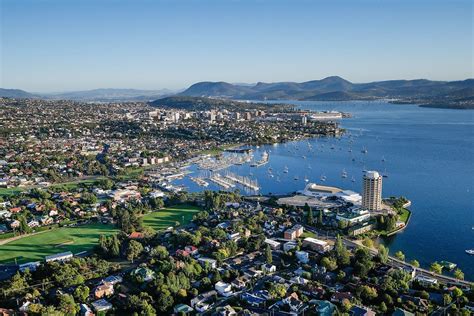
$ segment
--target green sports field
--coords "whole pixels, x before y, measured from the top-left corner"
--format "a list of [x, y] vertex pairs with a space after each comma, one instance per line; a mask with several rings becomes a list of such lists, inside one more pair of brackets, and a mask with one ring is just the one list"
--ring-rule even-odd
[[174, 227], [177, 221], [183, 225], [183, 216], [184, 218], [184, 225], [190, 222], [195, 214], [201, 210], [201, 209], [195, 206], [185, 205], [180, 205], [176, 206], [170, 207], [157, 211], [148, 214], [143, 217], [143, 225], [151, 227], [156, 230], [162, 230], [172, 226]]
[[[99, 235], [107, 235], [119, 231], [112, 225], [105, 225], [98, 223], [75, 227], [66, 227], [54, 229], [35, 235], [27, 236], [0, 246], [0, 263], [13, 263], [16, 257], [18, 263], [33, 261], [43, 260], [45, 256], [66, 251], [70, 251], [76, 253], [92, 249], [98, 242]], [[161, 230], [175, 225], [176, 220], [182, 224], [183, 216], [185, 224], [191, 221], [194, 214], [201, 210], [195, 206], [183, 205], [171, 207], [148, 214], [143, 217], [143, 222], [145, 226], [149, 226], [156, 230]]]
[[118, 230], [112, 225], [106, 225], [98, 223], [75, 227], [66, 227], [55, 229], [19, 239], [0, 246], [0, 263], [11, 263], [16, 258], [18, 263], [33, 261], [43, 260], [45, 256], [71, 250], [72, 253], [78, 253], [90, 249], [97, 244], [100, 234], [108, 235]]

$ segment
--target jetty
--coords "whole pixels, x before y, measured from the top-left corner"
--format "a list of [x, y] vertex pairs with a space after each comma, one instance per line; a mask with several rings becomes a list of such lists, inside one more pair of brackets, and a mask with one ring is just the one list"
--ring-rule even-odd
[[226, 189], [233, 188], [235, 187], [235, 184], [227, 179], [226, 179], [219, 174], [214, 174], [210, 176], [209, 180], [210, 180], [213, 182]]
[[233, 173], [229, 172], [227, 172], [224, 177], [227, 179], [231, 180], [233, 182], [240, 184], [245, 187], [255, 191], [261, 190], [256, 180], [251, 180], [250, 178], [243, 176], [237, 175]]
[[201, 178], [193, 177], [191, 176], [188, 178], [200, 186], [202, 186], [206, 187], [210, 184], [208, 182]]

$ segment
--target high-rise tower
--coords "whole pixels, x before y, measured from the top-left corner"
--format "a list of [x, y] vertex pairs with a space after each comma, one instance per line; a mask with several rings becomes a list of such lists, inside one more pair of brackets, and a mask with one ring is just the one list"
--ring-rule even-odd
[[362, 208], [368, 210], [381, 210], [382, 194], [382, 176], [376, 171], [367, 171], [364, 176], [363, 181], [363, 189], [362, 204]]

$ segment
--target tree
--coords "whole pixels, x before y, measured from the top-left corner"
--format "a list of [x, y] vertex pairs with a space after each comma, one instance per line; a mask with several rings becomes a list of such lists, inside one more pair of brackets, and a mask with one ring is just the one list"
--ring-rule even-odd
[[344, 244], [340, 235], [338, 235], [336, 240], [335, 251], [338, 264], [338, 265], [342, 266], [346, 266], [350, 264], [350, 252], [349, 252]]
[[156, 301], [156, 304], [161, 312], [166, 312], [174, 305], [174, 301], [173, 296], [172, 296], [170, 291], [166, 289], [163, 289], [158, 297]]
[[307, 215], [307, 224], [309, 225], [313, 225], [314, 220], [313, 218], [313, 214], [312, 210], [306, 202], [303, 208], [303, 210]]
[[79, 311], [79, 305], [77, 304], [72, 296], [68, 294], [64, 294], [59, 296], [59, 304], [58, 306], [61, 312], [62, 312], [66, 315], [72, 315], [70, 316], [76, 315]]
[[359, 276], [362, 277], [366, 277], [369, 271], [373, 268], [374, 264], [372, 261], [372, 258], [370, 254], [368, 249], [360, 247], [355, 252], [355, 256], [354, 273]]
[[31, 229], [28, 225], [25, 216], [22, 215], [18, 217], [18, 219], [20, 223], [19, 229], [22, 234], [28, 233], [32, 230]]
[[345, 220], [339, 220], [338, 223], [338, 228], [341, 230], [343, 230], [347, 228], [349, 224], [349, 222]]
[[286, 294], [287, 290], [285, 286], [283, 284], [275, 283], [271, 283], [269, 290], [269, 294], [272, 298], [276, 299], [283, 298]]
[[340, 270], [337, 275], [337, 279], [338, 281], [342, 281], [346, 276], [346, 273], [342, 270]]
[[410, 264], [416, 268], [419, 268], [420, 266], [419, 262], [417, 260], [413, 259], [414, 260], [410, 261]]
[[365, 301], [370, 302], [379, 296], [376, 289], [365, 285], [364, 285], [360, 287], [360, 297]]
[[382, 245], [379, 245], [378, 250], [378, 257], [380, 260], [380, 262], [385, 263], [387, 262], [389, 254], [389, 249]]
[[369, 248], [373, 248], [374, 247], [373, 240], [369, 238], [365, 238], [362, 242], [363, 245]]
[[118, 257], [120, 254], [120, 242], [117, 235], [113, 235], [111, 238], [110, 253], [113, 257]]
[[457, 287], [455, 287], [452, 291], [453, 294], [455, 298], [459, 298], [459, 297], [463, 296], [463, 291]]
[[429, 293], [427, 291], [423, 290], [420, 292], [420, 297], [424, 299], [429, 299]]
[[163, 260], [169, 257], [169, 253], [165, 247], [160, 245], [157, 246], [151, 250], [151, 256], [156, 257], [160, 260]]
[[401, 251], [397, 251], [394, 255], [396, 258], [402, 261], [405, 261], [405, 256], [403, 252]]
[[266, 261], [268, 264], [272, 264], [273, 259], [272, 256], [272, 252], [271, 248], [269, 244], [267, 244], [266, 249], [266, 253], [265, 251], [266, 257]]
[[84, 285], [79, 285], [74, 291], [74, 298], [79, 302], [84, 303], [87, 299], [90, 293], [90, 290], [88, 286]]
[[432, 263], [430, 267], [430, 271], [435, 272], [433, 273], [441, 274], [442, 272], [442, 267], [439, 263], [435, 262], [433, 263]]
[[351, 303], [348, 299], [344, 298], [342, 301], [342, 310], [347, 313], [352, 308], [352, 304]]
[[17, 272], [13, 277], [10, 282], [10, 285], [8, 289], [10, 291], [13, 293], [19, 294], [24, 292], [28, 286], [28, 284], [24, 276], [19, 272]]
[[382, 313], [386, 313], [388, 308], [387, 307], [385, 303], [386, 302], [381, 302], [380, 306], [379, 307], [379, 308]]
[[323, 257], [320, 262], [322, 266], [326, 268], [326, 269], [330, 271], [335, 271], [333, 270], [337, 269], [337, 262], [334, 258], [328, 257]]
[[119, 216], [119, 226], [123, 232], [124, 231], [125, 233], [129, 233], [131, 228], [130, 215], [131, 214], [127, 211], [129, 210], [123, 210], [123, 211]]
[[323, 223], [323, 211], [321, 210], [319, 210], [318, 219], [318, 225], [321, 225], [322, 227]]
[[458, 267], [454, 272], [454, 276], [455, 278], [460, 280], [464, 280], [464, 274]]
[[98, 184], [101, 188], [105, 190], [109, 190], [113, 187], [114, 183], [110, 179], [106, 178], [107, 179], [102, 179], [98, 180]]
[[140, 255], [143, 251], [143, 247], [141, 243], [137, 241], [133, 240], [132, 239], [129, 243], [127, 251], [127, 258], [128, 260], [133, 262], [134, 259], [140, 256]]
[[443, 302], [444, 306], [445, 306], [449, 305], [452, 301], [452, 297], [448, 294], [443, 294]]

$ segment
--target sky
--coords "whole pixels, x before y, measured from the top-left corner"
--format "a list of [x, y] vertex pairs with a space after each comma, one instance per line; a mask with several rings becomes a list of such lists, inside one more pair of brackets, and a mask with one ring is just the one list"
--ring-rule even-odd
[[337, 75], [354, 82], [364, 82], [393, 79], [405, 79], [460, 80], [473, 77], [473, 2], [469, 0], [345, 0], [310, 1], [306, 0], [242, 0], [238, 1], [226, 0], [129, 0], [1, 0], [0, 87], [21, 89], [32, 92], [55, 92], [101, 88], [180, 89], [200, 81], [223, 81], [237, 83], [292, 81], [302, 82]]

